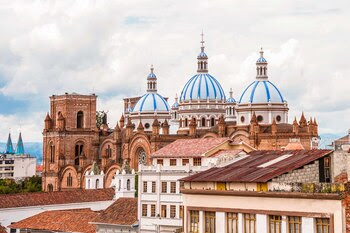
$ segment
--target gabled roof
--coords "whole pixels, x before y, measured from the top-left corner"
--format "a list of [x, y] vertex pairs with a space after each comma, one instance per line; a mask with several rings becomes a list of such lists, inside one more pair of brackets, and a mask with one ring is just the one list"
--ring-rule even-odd
[[0, 208], [11, 208], [32, 206], [47, 205], [63, 204], [74, 203], [91, 202], [104, 201], [112, 200], [115, 193], [113, 189], [93, 189], [89, 190], [79, 189], [68, 191], [42, 192], [27, 193], [9, 194], [0, 194]]
[[100, 213], [98, 217], [93, 221], [93, 224], [108, 224], [127, 225], [131, 226], [132, 225], [136, 223], [137, 223], [137, 198], [120, 198], [116, 201], [106, 209]]
[[271, 150], [263, 151], [253, 151], [248, 154], [249, 156], [224, 167], [215, 167], [188, 177], [181, 179], [182, 181], [201, 182], [267, 182], [276, 177], [302, 167], [314, 161], [332, 153], [332, 150]]
[[213, 148], [218, 146], [228, 140], [230, 139], [225, 137], [221, 137], [219, 138], [211, 138], [189, 139], [179, 139], [174, 142], [169, 144], [152, 154], [151, 157], [155, 158], [178, 157], [182, 158], [199, 157]]
[[98, 213], [93, 211], [90, 209], [76, 209], [74, 210], [62, 210], [46, 211], [28, 218], [22, 220], [16, 223], [10, 225], [9, 228], [18, 229], [46, 230], [56, 232], [72, 232], [95, 233], [97, 227], [89, 223], [97, 217]]

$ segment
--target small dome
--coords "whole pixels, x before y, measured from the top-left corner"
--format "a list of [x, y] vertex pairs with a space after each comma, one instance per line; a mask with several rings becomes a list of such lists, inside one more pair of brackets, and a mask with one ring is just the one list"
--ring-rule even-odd
[[237, 101], [233, 98], [228, 98], [227, 100], [226, 98], [226, 103], [234, 103]]
[[157, 78], [156, 77], [156, 76], [152, 71], [147, 77], [147, 79]]
[[283, 99], [282, 95], [278, 89], [272, 82], [268, 81], [255, 81], [249, 85], [244, 91], [240, 98], [239, 102], [242, 103], [265, 103], [269, 102], [280, 103], [284, 103], [284, 99]]
[[198, 55], [197, 59], [198, 58], [208, 58], [207, 54], [203, 51]]
[[165, 99], [160, 95], [156, 93], [147, 93], [140, 98], [134, 107], [132, 111], [133, 112], [150, 112], [159, 111], [157, 112], [165, 111], [169, 111], [169, 106]]
[[178, 102], [175, 102], [172, 106], [172, 108], [178, 108], [179, 105]]
[[255, 62], [260, 63], [267, 63], [267, 60], [263, 57], [261, 57]]
[[192, 77], [185, 85], [181, 93], [180, 100], [180, 101], [191, 100], [196, 100], [198, 99], [205, 100], [209, 99], [214, 100], [218, 99], [219, 100], [223, 100], [225, 99], [225, 95], [222, 87], [220, 84], [214, 77], [207, 73], [203, 73], [205, 74], [197, 74]]

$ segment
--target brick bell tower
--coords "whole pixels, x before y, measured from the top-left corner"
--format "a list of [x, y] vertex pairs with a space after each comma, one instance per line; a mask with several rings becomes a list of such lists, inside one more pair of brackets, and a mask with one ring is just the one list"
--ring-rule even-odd
[[81, 188], [83, 185], [83, 172], [87, 165], [98, 159], [98, 155], [99, 141], [98, 143], [99, 133], [96, 124], [96, 104], [97, 96], [94, 94], [90, 95], [70, 94], [66, 93], [65, 95], [54, 95], [50, 97], [50, 110], [45, 119], [45, 126], [43, 132], [43, 163], [44, 171], [42, 177], [42, 187], [43, 191], [54, 191], [75, 188]]

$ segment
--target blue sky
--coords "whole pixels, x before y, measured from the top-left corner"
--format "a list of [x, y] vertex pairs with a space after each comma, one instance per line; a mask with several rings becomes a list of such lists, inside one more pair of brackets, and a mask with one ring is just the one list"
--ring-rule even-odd
[[345, 133], [350, 126], [349, 81], [350, 69], [348, 64], [350, 33], [350, 4], [347, 0], [331, 1], [320, 0], [250, 1], [243, 0], [233, 1], [161, 1], [150, 0], [138, 1], [104, 1], [1, 1], [0, 9], [0, 110], [0, 141], [5, 141], [9, 127], [15, 136], [21, 129], [25, 141], [41, 141], [43, 121], [49, 106], [49, 96], [53, 94], [62, 94], [66, 92], [95, 93], [99, 96], [97, 109], [109, 111], [109, 123], [112, 128], [122, 113], [122, 98], [127, 96], [142, 95], [145, 91], [145, 80], [153, 63], [158, 79], [158, 89], [160, 94], [169, 97], [170, 104], [186, 82], [196, 71], [196, 57], [200, 50], [200, 32], [204, 30], [206, 51], [209, 57], [209, 73], [219, 80], [227, 95], [231, 86], [238, 100], [244, 88], [254, 80], [256, 61], [260, 47], [264, 47], [265, 56], [269, 63], [269, 79], [279, 88], [290, 107], [289, 117], [290, 121], [304, 111], [307, 117], [316, 116], [321, 133]]

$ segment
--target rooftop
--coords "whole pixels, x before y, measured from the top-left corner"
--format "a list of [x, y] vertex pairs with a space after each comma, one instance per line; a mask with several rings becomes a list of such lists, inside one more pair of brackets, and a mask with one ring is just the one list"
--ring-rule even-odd
[[96, 233], [96, 226], [89, 223], [97, 217], [98, 213], [93, 211], [90, 209], [76, 209], [74, 210], [62, 210], [46, 211], [28, 218], [22, 220], [16, 223], [10, 225], [9, 228], [20, 229], [24, 229], [47, 230], [57, 232], [73, 232]]
[[166, 157], [199, 157], [210, 150], [211, 149], [223, 143], [228, 140], [230, 139], [228, 138], [201, 138], [199, 139], [179, 139], [172, 143], [162, 148], [151, 155], [151, 157], [155, 158]]
[[137, 223], [137, 198], [120, 198], [116, 201], [106, 209], [99, 214], [99, 215], [93, 222], [98, 224], [99, 223], [107, 224], [128, 225], [132, 225], [136, 223]]
[[261, 151], [253, 151], [249, 153], [247, 157], [224, 167], [215, 167], [188, 177], [182, 179], [183, 181], [204, 182], [267, 182], [276, 177], [283, 174], [302, 167], [320, 158], [332, 153], [332, 150], [268, 150], [264, 151], [260, 150]]
[[11, 194], [4, 194], [0, 195], [0, 208], [8, 208], [23, 207], [32, 206], [47, 205], [62, 204], [75, 203], [90, 202], [105, 201], [112, 200], [115, 193], [113, 189], [93, 189], [89, 190], [79, 189], [68, 191], [44, 192], [25, 193]]

